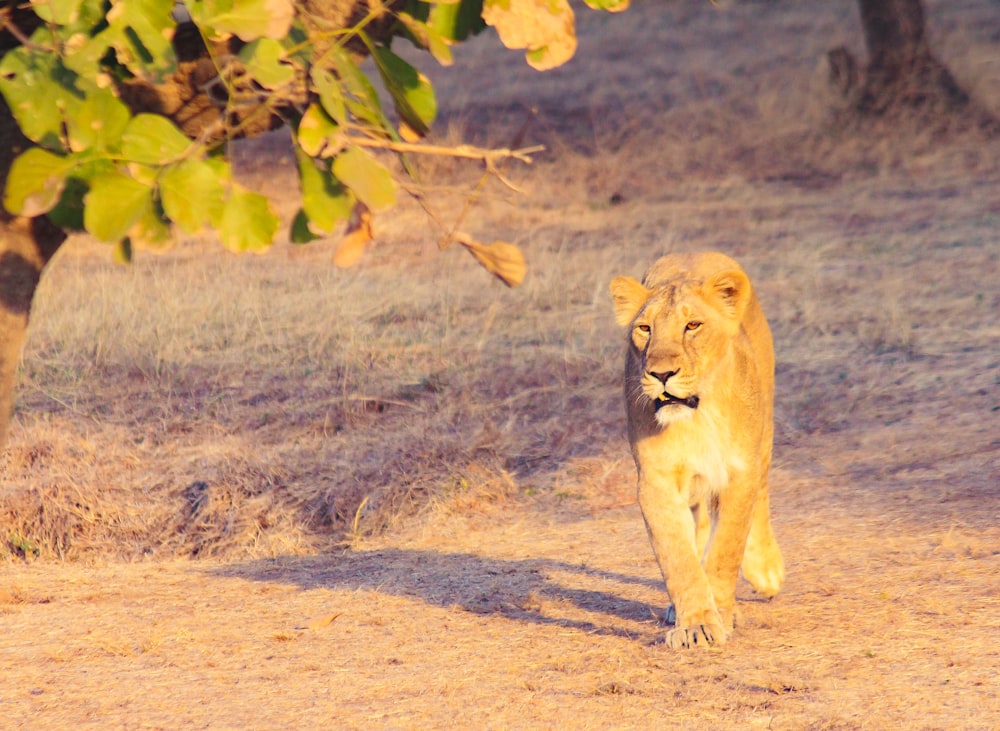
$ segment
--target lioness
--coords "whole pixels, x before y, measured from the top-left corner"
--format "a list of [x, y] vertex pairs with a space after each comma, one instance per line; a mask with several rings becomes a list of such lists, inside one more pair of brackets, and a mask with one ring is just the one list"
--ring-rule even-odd
[[668, 613], [675, 626], [664, 638], [670, 647], [722, 644], [730, 637], [734, 624], [736, 583], [739, 570], [758, 593], [769, 598], [780, 590], [784, 577], [784, 563], [770, 524], [767, 476], [771, 460], [773, 435], [774, 354], [769, 326], [747, 276], [736, 262], [719, 252], [663, 256], [648, 269], [641, 283], [630, 277], [615, 277], [610, 286], [617, 323], [629, 328], [624, 383], [629, 439], [638, 474], [638, 498], [649, 536], [673, 606]]

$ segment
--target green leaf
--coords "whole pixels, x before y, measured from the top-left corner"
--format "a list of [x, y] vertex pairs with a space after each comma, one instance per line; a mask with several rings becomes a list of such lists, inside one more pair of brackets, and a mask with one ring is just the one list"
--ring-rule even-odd
[[173, 238], [170, 227], [163, 217], [162, 212], [153, 204], [146, 209], [129, 230], [128, 238], [132, 243], [147, 248], [163, 248], [173, 244]]
[[591, 8], [597, 10], [601, 10], [614, 13], [626, 10], [629, 6], [631, 0], [584, 0], [585, 4]]
[[38, 147], [31, 147], [15, 159], [11, 166], [4, 195], [4, 207], [11, 213], [28, 217], [38, 216], [49, 211], [58, 203], [66, 183], [66, 178], [75, 166], [75, 161], [71, 158], [59, 156]]
[[314, 57], [314, 46], [310, 38], [309, 32], [304, 26], [300, 18], [295, 17], [288, 32], [280, 41], [284, 50], [285, 61], [300, 69], [309, 69]]
[[387, 209], [395, 204], [397, 185], [387, 169], [362, 149], [351, 147], [342, 152], [333, 160], [332, 171], [334, 176], [350, 189], [358, 199], [374, 211]]
[[186, 6], [196, 24], [222, 38], [235, 34], [241, 39], [248, 42], [263, 37], [278, 39], [284, 38], [288, 33], [294, 17], [294, 0], [203, 0], [199, 2], [188, 2]]
[[64, 26], [75, 23], [80, 14], [81, 7], [86, 0], [31, 0], [32, 8], [39, 18], [46, 22]]
[[345, 92], [344, 101], [351, 114], [358, 120], [384, 132], [387, 137], [392, 137], [392, 126], [384, 114], [377, 92], [368, 77], [364, 74], [346, 51], [341, 48], [332, 48], [328, 54], [334, 64], [334, 70], [341, 81]]
[[74, 175], [67, 178], [65, 187], [57, 205], [47, 212], [48, 219], [54, 224], [68, 231], [80, 231], [84, 230], [83, 214], [84, 210], [84, 197], [88, 190], [88, 185], [84, 180]]
[[174, 7], [173, 0], [119, 0], [107, 4], [101, 0], [84, 0], [75, 21], [56, 30], [64, 41], [61, 48], [65, 66], [102, 87], [107, 85], [107, 56], [109, 48], [113, 50], [116, 61], [126, 67], [135, 76], [154, 83], [159, 83], [176, 70], [177, 61], [172, 44], [176, 24], [171, 15]]
[[74, 115], [68, 117], [66, 123], [69, 146], [73, 151], [81, 151], [90, 149], [106, 152], [117, 148], [123, 132], [131, 117], [128, 107], [122, 102], [108, 89], [95, 89], [87, 96]]
[[131, 120], [122, 135], [122, 155], [127, 160], [150, 165], [164, 165], [177, 160], [187, 153], [192, 143], [170, 120], [155, 114], [140, 114]]
[[[5, 53], [0, 61], [0, 89], [19, 126], [26, 137], [48, 148], [58, 150], [64, 149], [62, 136], [64, 119], [75, 114], [85, 96], [84, 92], [76, 86], [77, 76], [62, 66], [57, 55], [49, 53], [35, 53], [21, 46]], [[40, 28], [33, 37], [39, 36]]]
[[354, 204], [354, 197], [339, 180], [333, 177], [324, 165], [319, 165], [308, 155], [300, 149], [296, 150], [302, 196], [303, 211], [311, 224], [310, 229], [325, 233], [331, 232], [338, 224], [348, 219]]
[[84, 225], [86, 230], [99, 240], [110, 242], [118, 241], [124, 237], [138, 220], [152, 208], [152, 189], [120, 171], [110, 171], [93, 177], [90, 181], [90, 191], [85, 195]]
[[453, 42], [460, 42], [482, 31], [487, 26], [482, 18], [483, 8], [483, 0], [461, 0], [460, 2], [450, 3], [442, 2], [434, 4], [429, 12], [428, 23], [429, 27], [440, 36]]
[[294, 79], [295, 73], [293, 67], [283, 62], [284, 56], [284, 50], [281, 43], [269, 38], [263, 38], [251, 42], [242, 48], [238, 55], [254, 79], [265, 88], [274, 89], [288, 84]]
[[[222, 184], [225, 192], [231, 189], [233, 182], [232, 169], [229, 161], [223, 157], [219, 156], [205, 158], [204, 161], [213, 171]], [[209, 222], [211, 226], [218, 228], [221, 224], [225, 203], [220, 206], [211, 206], [209, 213]]]
[[136, 162], [129, 162], [125, 168], [129, 176], [146, 186], [152, 188], [157, 187], [159, 174], [162, 170], [162, 166], [144, 164]]
[[423, 20], [419, 20], [407, 12], [399, 12], [398, 19], [406, 29], [415, 44], [429, 51], [434, 58], [443, 66], [452, 66], [453, 58], [447, 39], [436, 29]]
[[433, 89], [427, 77], [387, 48], [374, 47], [373, 56], [387, 90], [393, 98], [397, 111], [402, 119], [413, 129], [422, 134], [426, 134], [437, 113], [437, 105]]
[[293, 220], [290, 232], [290, 239], [292, 243], [299, 244], [306, 244], [319, 238], [310, 230], [308, 217], [301, 208], [297, 213]]
[[57, 30], [64, 42], [62, 46], [63, 63], [78, 74], [101, 86], [106, 86], [106, 58], [109, 47], [114, 51], [116, 61], [126, 67], [135, 76], [157, 84], [175, 71], [177, 61], [172, 44], [176, 24], [171, 15], [175, 4], [172, 0], [119, 0], [106, 4], [100, 0], [84, 0], [75, 19]]
[[103, 82], [107, 77], [107, 72], [102, 60], [107, 57], [109, 49], [120, 39], [121, 33], [116, 30], [105, 27], [103, 31], [92, 37], [90, 35], [90, 29], [76, 34], [73, 38], [74, 44], [64, 46], [61, 62], [68, 69], [79, 76], [87, 79], [93, 83]]
[[126, 237], [114, 243], [113, 260], [119, 264], [131, 264], [133, 257], [133, 249], [131, 240]]
[[233, 252], [262, 251], [270, 245], [278, 228], [279, 220], [271, 209], [267, 198], [259, 194], [248, 191], [235, 185], [234, 190], [226, 202], [219, 226], [219, 233], [224, 246]]
[[214, 164], [202, 160], [190, 159], [167, 167], [159, 176], [160, 198], [166, 215], [188, 234], [197, 232], [206, 222], [220, 221], [225, 203], [224, 199], [225, 185], [230, 179], [228, 166]]
[[485, 22], [496, 29], [504, 46], [513, 49], [526, 49], [526, 59], [529, 65], [538, 70], [547, 70], [563, 64], [573, 56], [577, 45], [573, 12], [567, 0], [484, 0], [482, 17]]
[[313, 104], [307, 110], [299, 122], [296, 137], [299, 146], [309, 157], [319, 157], [324, 154], [331, 155], [326, 150], [332, 150], [332, 155], [339, 151], [343, 144], [339, 128], [318, 105]]
[[110, 160], [103, 158], [91, 159], [87, 160], [85, 156], [68, 176], [66, 182], [66, 186], [57, 205], [47, 213], [48, 218], [58, 226], [68, 230], [80, 231], [85, 230], [84, 218], [85, 198], [90, 186], [89, 181], [102, 174], [119, 172], [117, 168]]
[[[52, 29], [68, 42], [61, 48], [64, 52], [77, 46], [83, 40], [79, 34], [91, 35], [95, 26], [104, 24], [105, 12], [105, 3], [100, 0], [30, 0], [33, 11], [49, 26], [61, 26], [57, 29]], [[52, 31], [45, 29], [51, 43]]]
[[340, 125], [344, 125], [348, 122], [345, 102], [340, 81], [331, 70], [317, 66], [313, 66], [310, 72], [310, 77], [313, 86], [319, 96], [321, 105], [328, 115]]

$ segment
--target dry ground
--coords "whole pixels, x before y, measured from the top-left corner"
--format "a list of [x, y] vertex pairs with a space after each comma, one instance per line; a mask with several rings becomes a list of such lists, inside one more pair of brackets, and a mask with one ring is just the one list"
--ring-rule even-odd
[[[479, 237], [515, 240], [529, 255], [531, 274], [521, 289], [507, 292], [459, 251], [437, 252], [422, 213], [406, 207], [378, 228], [379, 245], [355, 271], [332, 270], [329, 243], [235, 259], [195, 241], [120, 269], [93, 243], [75, 240], [46, 274], [24, 365], [16, 424], [3, 457], [0, 493], [0, 727], [5, 729], [550, 728], [994, 729], [1000, 727], [1000, 328], [998, 143], [961, 130], [852, 133], [830, 127], [819, 59], [830, 46], [860, 43], [853, 3], [737, 3], [723, 11], [694, 1], [639, 5], [616, 17], [580, 13], [581, 50], [569, 68], [540, 76], [485, 38], [460, 50], [459, 63], [482, 83], [461, 85], [457, 69], [439, 73], [444, 135], [505, 144], [530, 105], [539, 109], [527, 141], [543, 140], [551, 150], [530, 170], [511, 170], [525, 196], [493, 188], [465, 223]], [[663, 250], [720, 249], [738, 258], [752, 275], [774, 329], [778, 361], [773, 506], [790, 574], [785, 592], [766, 604], [741, 587], [742, 622], [730, 645], [706, 652], [676, 653], [651, 643], [663, 631], [656, 618], [666, 601], [636, 506], [619, 401], [621, 336], [612, 322], [606, 284], [615, 273], [637, 273]], [[986, 106], [1000, 109], [1000, 21], [991, 2], [930, 2], [933, 46]], [[280, 197], [291, 181], [272, 140], [243, 154], [247, 175]], [[423, 165], [447, 220], [475, 172], [437, 161]]]

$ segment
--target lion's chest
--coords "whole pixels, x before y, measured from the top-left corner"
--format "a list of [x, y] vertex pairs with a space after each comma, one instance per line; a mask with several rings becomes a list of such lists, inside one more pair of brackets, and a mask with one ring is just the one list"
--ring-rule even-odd
[[728, 486], [732, 474], [746, 469], [746, 459], [735, 449], [729, 425], [722, 416], [704, 408], [688, 419], [672, 422], [658, 434], [650, 438], [640, 453], [643, 459], [642, 470], [656, 473], [681, 490], [691, 505], [719, 494]]

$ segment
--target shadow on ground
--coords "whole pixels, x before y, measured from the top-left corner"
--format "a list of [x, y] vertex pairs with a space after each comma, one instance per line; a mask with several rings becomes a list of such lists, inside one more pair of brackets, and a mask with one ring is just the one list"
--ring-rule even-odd
[[666, 598], [660, 581], [548, 559], [495, 559], [463, 553], [443, 553], [427, 550], [389, 548], [369, 551], [349, 551], [331, 556], [267, 559], [214, 569], [216, 575], [297, 586], [305, 591], [318, 588], [349, 591], [366, 590], [399, 597], [410, 597], [441, 608], [457, 608], [474, 614], [501, 616], [515, 621], [564, 627], [595, 634], [634, 637], [637, 633], [656, 632]]

